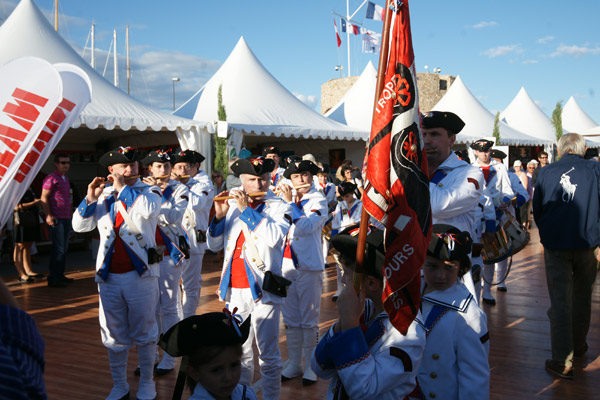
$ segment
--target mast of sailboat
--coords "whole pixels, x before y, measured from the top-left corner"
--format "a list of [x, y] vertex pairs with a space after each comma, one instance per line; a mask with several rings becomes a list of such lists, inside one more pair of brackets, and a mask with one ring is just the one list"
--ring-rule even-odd
[[127, 93], [130, 94], [130, 61], [129, 54], [130, 56], [129, 49], [129, 27], [127, 24], [126, 31], [126, 54], [127, 74]]
[[55, 13], [54, 20], [55, 30], [57, 33], [58, 29], [58, 0], [55, 0]]
[[91, 67], [95, 69], [96, 65], [95, 60], [95, 24], [92, 24], [91, 27]]
[[113, 63], [114, 69], [114, 86], [118, 87], [119, 83], [118, 76], [118, 70], [117, 49], [117, 36], [116, 29], [114, 29], [113, 34], [113, 40], [114, 44], [113, 51], [113, 57], [114, 65]]

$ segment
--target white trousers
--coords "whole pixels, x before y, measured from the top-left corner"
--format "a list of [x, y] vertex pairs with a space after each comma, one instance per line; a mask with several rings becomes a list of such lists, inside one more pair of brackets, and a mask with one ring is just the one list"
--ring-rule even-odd
[[157, 276], [140, 277], [136, 270], [122, 274], [109, 274], [105, 282], [98, 283], [99, 301], [99, 314], [102, 342], [107, 348], [117, 351], [122, 351], [131, 347], [134, 343], [139, 346], [149, 344], [156, 344], [158, 340], [158, 329], [155, 314], [159, 293]]
[[201, 276], [204, 253], [200, 254], [194, 254], [192, 253], [183, 268], [182, 276], [183, 304], [183, 318], [195, 315], [200, 296], [202, 280], [202, 274]]
[[291, 328], [313, 328], [318, 327], [320, 308], [320, 304], [322, 292], [323, 271], [314, 271], [298, 270], [298, 274], [296, 279], [289, 288], [282, 309], [283, 316], [286, 327]]
[[282, 362], [279, 347], [279, 326], [281, 305], [275, 304], [267, 304], [260, 301], [254, 303], [250, 289], [240, 289], [230, 288], [231, 294], [227, 307], [232, 312], [237, 306], [237, 313], [245, 320], [251, 314], [251, 326], [248, 340], [243, 344], [242, 367], [242, 373], [239, 384], [252, 385], [254, 370], [254, 356], [252, 346], [255, 342], [259, 353], [259, 364], [262, 377], [263, 400], [279, 399], [281, 388], [281, 378]]
[[[181, 301], [180, 280], [184, 265], [176, 266], [170, 257], [165, 256], [159, 265], [160, 269], [160, 275], [158, 279], [159, 293], [159, 304], [156, 310], [156, 318], [159, 330], [163, 334], [178, 322], [183, 319], [183, 314]], [[165, 352], [163, 355], [163, 359], [157, 368], [166, 369], [170, 369], [174, 368], [175, 362], [174, 358]], [[182, 264], [188, 261], [184, 260]]]

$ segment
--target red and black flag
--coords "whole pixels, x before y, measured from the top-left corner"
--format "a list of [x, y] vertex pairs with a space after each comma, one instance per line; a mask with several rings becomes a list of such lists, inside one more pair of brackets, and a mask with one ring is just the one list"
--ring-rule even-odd
[[363, 204], [367, 211], [386, 226], [386, 255], [384, 269], [385, 282], [383, 296], [384, 307], [392, 323], [404, 335], [418, 312], [420, 300], [420, 268], [424, 262], [431, 235], [431, 213], [427, 162], [420, 127], [420, 119], [410, 24], [408, 0], [391, 1], [392, 12], [386, 14], [392, 17], [390, 48], [387, 64], [378, 68], [385, 68], [385, 78], [383, 88], [375, 106], [370, 140], [365, 158], [366, 168], [365, 193]]

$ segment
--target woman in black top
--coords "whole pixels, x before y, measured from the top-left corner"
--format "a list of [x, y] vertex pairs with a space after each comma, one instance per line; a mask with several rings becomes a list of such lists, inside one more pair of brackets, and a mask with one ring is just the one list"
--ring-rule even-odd
[[25, 193], [16, 207], [14, 213], [14, 238], [15, 242], [14, 253], [14, 261], [15, 267], [19, 275], [19, 282], [32, 282], [34, 278], [42, 278], [43, 274], [37, 274], [31, 270], [31, 247], [34, 241], [40, 241], [40, 222], [38, 205], [41, 203], [41, 199], [36, 199], [35, 194], [30, 188]]

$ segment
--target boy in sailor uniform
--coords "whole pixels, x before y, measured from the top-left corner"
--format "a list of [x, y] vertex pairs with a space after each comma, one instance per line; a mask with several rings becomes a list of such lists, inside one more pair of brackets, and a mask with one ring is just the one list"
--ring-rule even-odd
[[[185, 240], [184, 231], [181, 223], [190, 198], [189, 189], [183, 184], [171, 178], [173, 154], [168, 151], [157, 150], [149, 153], [142, 161], [149, 168], [150, 176], [144, 178], [144, 182], [158, 186], [161, 190], [161, 205], [157, 228], [155, 234], [157, 244], [165, 246], [164, 256], [160, 264], [159, 291], [159, 306], [156, 311], [156, 316], [161, 333], [165, 332], [183, 318], [179, 285], [184, 265], [189, 254], [189, 244]], [[157, 365], [156, 372], [157, 376], [165, 375], [174, 369], [175, 359], [165, 352], [162, 361]]]
[[[480, 169], [484, 176], [484, 185], [483, 194], [481, 200], [484, 208], [483, 212], [478, 210], [478, 217], [476, 217], [476, 221], [480, 220], [479, 226], [476, 230], [475, 240], [479, 243], [491, 242], [496, 231], [500, 229], [499, 215], [508, 208], [514, 195], [508, 175], [507, 168], [502, 164], [491, 159], [491, 149], [493, 142], [485, 139], [481, 139], [472, 143], [470, 147], [474, 150], [476, 157], [474, 165]], [[485, 263], [483, 267], [483, 282], [482, 301], [487, 304], [495, 305], [496, 301], [491, 292], [491, 283], [494, 279], [494, 264], [489, 264]]]
[[[226, 301], [229, 309], [246, 319], [252, 312], [251, 328], [249, 337], [243, 346], [241, 384], [252, 385], [254, 361], [252, 346], [255, 341], [258, 349], [262, 381], [263, 399], [279, 399], [281, 387], [281, 356], [279, 350], [279, 330], [280, 312], [284, 299], [285, 283], [281, 277], [287, 271], [282, 271], [283, 250], [286, 236], [292, 221], [292, 207], [269, 190], [271, 172], [276, 164], [272, 160], [254, 156], [250, 159], [240, 159], [232, 164], [231, 169], [241, 180], [243, 186], [230, 192], [231, 200], [214, 200], [215, 215], [209, 227], [208, 248], [214, 252], [224, 249], [224, 261], [220, 284], [217, 293], [221, 301]], [[217, 197], [225, 196], [229, 192], [222, 192]]]
[[157, 250], [154, 235], [160, 209], [160, 188], [140, 182], [138, 175], [138, 152], [132, 147], [120, 147], [107, 153], [100, 158], [99, 163], [108, 168], [113, 185], [108, 185], [106, 178], [96, 177], [88, 186], [87, 195], [73, 215], [73, 229], [77, 232], [89, 232], [97, 227], [100, 234], [100, 241], [96, 267], [96, 279], [99, 295], [99, 316], [103, 344], [108, 350], [113, 387], [107, 399], [130, 399], [126, 373], [127, 369], [128, 349], [136, 344], [141, 374], [137, 395], [137, 399], [153, 399], [156, 395], [153, 373], [156, 345], [159, 333], [155, 313], [159, 294], [158, 283], [159, 269], [157, 256], [161, 250]]
[[331, 379], [326, 399], [362, 399], [393, 400], [404, 399], [414, 388], [416, 384], [415, 380], [425, 345], [425, 330], [415, 319], [409, 327], [407, 334], [403, 335], [393, 327], [383, 307], [382, 297], [383, 283], [383, 268], [385, 255], [383, 231], [375, 230], [367, 235], [365, 259], [361, 293], [357, 296], [352, 281], [358, 237], [344, 231], [331, 239], [331, 244], [340, 254], [340, 260], [344, 269], [344, 288], [337, 301], [339, 319], [325, 334], [313, 353], [312, 362], [313, 369], [320, 378]]
[[[463, 128], [465, 124], [456, 114], [446, 111], [432, 111], [422, 115], [423, 138], [430, 174], [430, 181], [429, 185], [432, 216], [432, 224], [442, 223], [452, 225], [473, 235], [476, 215], [484, 185], [483, 173], [479, 169], [460, 159], [452, 150], [457, 135]], [[475, 296], [476, 291], [471, 272], [469, 270], [464, 276], [463, 282]], [[475, 277], [480, 275], [475, 271]]]
[[427, 342], [422, 362], [418, 370], [418, 382], [421, 394], [418, 398], [455, 400], [462, 399], [489, 400], [489, 338], [486, 315], [479, 307], [472, 295], [458, 278], [470, 268], [469, 254], [472, 242], [468, 232], [463, 232], [450, 225], [434, 224], [432, 236], [423, 268], [422, 296], [421, 311], [427, 334]]
[[[360, 223], [362, 212], [362, 202], [355, 197], [354, 192], [358, 189], [356, 185], [350, 182], [342, 182], [337, 186], [337, 190], [342, 199], [342, 200], [338, 202], [333, 215], [331, 237], [333, 238], [337, 233], [349, 227]], [[337, 271], [337, 289], [335, 294], [333, 295], [332, 300], [336, 301], [342, 289], [342, 273], [339, 265], [336, 265]]]
[[[506, 211], [516, 218], [516, 212], [515, 207], [518, 209], [527, 203], [530, 197], [526, 189], [517, 175], [513, 171], [507, 170], [511, 187], [511, 188], [516, 196], [516, 199], [510, 203]], [[500, 281], [497, 286], [497, 290], [503, 292], [507, 292], [506, 282], [508, 263], [508, 258], [495, 264], [495, 273], [498, 281]], [[491, 158], [500, 163], [508, 156], [505, 153], [496, 149], [492, 149], [491, 154]]]
[[[328, 181], [328, 168], [321, 166], [319, 171], [317, 174], [317, 181], [315, 187], [326, 197], [328, 209], [328, 217], [325, 223], [325, 227], [333, 221], [333, 213], [335, 210], [337, 204], [336, 191], [335, 185]], [[323, 260], [324, 266], [328, 266], [327, 259], [329, 251], [329, 243], [324, 234], [322, 238], [323, 248]]]
[[281, 167], [281, 153], [278, 147], [270, 146], [263, 149], [262, 153], [262, 157], [273, 160], [275, 165], [270, 177], [270, 190], [274, 191], [279, 188], [281, 183], [290, 183], [284, 176], [285, 168]]
[[[288, 380], [303, 374], [303, 385], [307, 386], [315, 383], [317, 378], [310, 366], [310, 358], [318, 340], [318, 325], [324, 268], [321, 239], [323, 227], [327, 219], [327, 199], [313, 185], [313, 176], [320, 170], [311, 160], [291, 162], [284, 173], [284, 177], [290, 180], [295, 188], [295, 195], [288, 184], [281, 184], [281, 198], [292, 206], [292, 224], [288, 234], [287, 245], [298, 273], [287, 294], [282, 310], [286, 332], [286, 339], [289, 357], [288, 363], [282, 372], [282, 381]], [[304, 354], [305, 368], [301, 368]]]
[[195, 174], [192, 165], [203, 162], [204, 158], [200, 153], [186, 150], [175, 155], [172, 173], [172, 178], [178, 180], [189, 189], [190, 197], [184, 215], [182, 224], [187, 241], [190, 245], [190, 257], [183, 267], [182, 278], [183, 302], [183, 317], [186, 318], [196, 314], [196, 310], [200, 296], [202, 279], [201, 275], [203, 258], [206, 250], [206, 234], [208, 226], [208, 219], [214, 195], [214, 188], [207, 175]]

